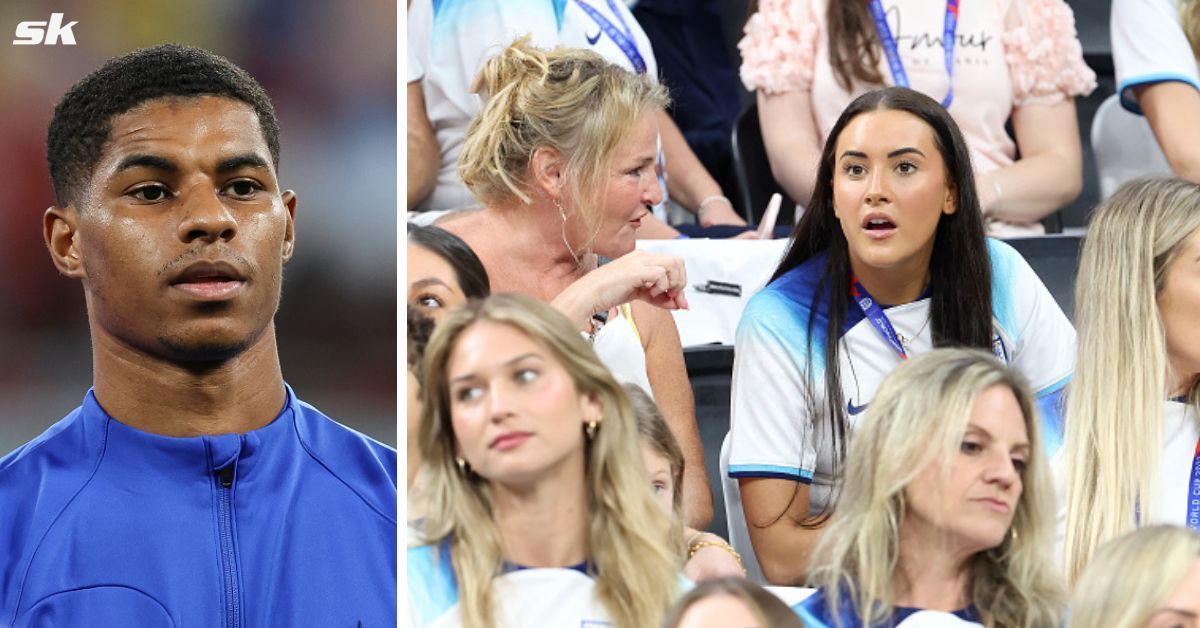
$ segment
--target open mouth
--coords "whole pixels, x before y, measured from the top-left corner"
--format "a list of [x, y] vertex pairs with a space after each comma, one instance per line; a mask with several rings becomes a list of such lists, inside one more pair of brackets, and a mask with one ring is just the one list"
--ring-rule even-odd
[[869, 231], [878, 231], [891, 230], [896, 228], [896, 224], [885, 218], [871, 218], [866, 221], [865, 228]]

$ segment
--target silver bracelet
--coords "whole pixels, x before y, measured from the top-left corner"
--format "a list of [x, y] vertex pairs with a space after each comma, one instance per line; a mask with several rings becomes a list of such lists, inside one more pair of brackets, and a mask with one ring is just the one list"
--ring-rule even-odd
[[732, 208], [733, 206], [729, 198], [723, 195], [717, 194], [719, 195], [711, 195], [706, 197], [701, 200], [697, 208], [697, 214], [707, 205], [715, 201], [723, 201]]

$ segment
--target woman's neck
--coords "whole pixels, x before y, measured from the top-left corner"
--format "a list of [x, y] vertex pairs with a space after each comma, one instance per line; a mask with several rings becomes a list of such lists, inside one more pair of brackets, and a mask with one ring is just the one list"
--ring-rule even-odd
[[968, 593], [970, 582], [969, 560], [972, 553], [956, 548], [942, 535], [923, 533], [907, 523], [902, 528], [898, 563], [892, 582], [894, 603], [898, 606], [950, 612], [960, 610], [969, 604]]
[[[554, 293], [542, 297], [551, 298], [596, 265], [595, 257], [582, 247], [568, 244], [562, 220], [553, 207], [543, 207], [535, 200], [535, 204], [527, 205], [518, 200], [508, 204], [485, 207], [483, 212], [494, 255], [484, 263], [497, 270], [499, 285], [492, 285], [494, 293], [507, 289], [527, 292], [532, 285]], [[530, 282], [522, 281], [522, 277], [534, 278]], [[506, 287], [506, 283], [519, 284]]]
[[1184, 375], [1175, 375], [1183, 371], [1178, 366], [1171, 361], [1170, 368], [1168, 375], [1168, 398], [1175, 398], [1187, 395], [1196, 385], [1200, 374], [1193, 373]]
[[583, 465], [580, 457], [576, 471], [562, 469], [531, 485], [519, 487], [511, 487], [497, 483], [493, 485], [494, 505], [497, 520], [503, 540], [503, 556], [508, 562], [527, 567], [567, 567], [584, 562], [590, 554], [588, 539], [589, 522]]
[[850, 266], [853, 274], [876, 302], [887, 305], [897, 305], [917, 301], [929, 283], [929, 272], [928, 261], [887, 268], [877, 268], [857, 261], [851, 256]]

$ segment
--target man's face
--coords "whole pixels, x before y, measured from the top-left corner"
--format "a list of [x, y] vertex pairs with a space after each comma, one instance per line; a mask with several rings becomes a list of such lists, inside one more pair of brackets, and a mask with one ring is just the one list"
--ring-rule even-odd
[[292, 256], [295, 197], [291, 191], [281, 192], [257, 116], [250, 105], [225, 97], [200, 96], [155, 98], [113, 118], [107, 145], [75, 207], [50, 210], [46, 223], [47, 240], [58, 267], [66, 274], [82, 278], [94, 333], [102, 332], [140, 351], [179, 361], [209, 361], [233, 358], [254, 343], [269, 328], [280, 299], [282, 265]]

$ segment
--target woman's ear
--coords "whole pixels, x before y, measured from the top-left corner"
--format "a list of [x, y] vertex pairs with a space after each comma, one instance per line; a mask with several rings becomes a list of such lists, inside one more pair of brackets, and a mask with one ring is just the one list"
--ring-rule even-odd
[[565, 189], [565, 168], [566, 160], [560, 152], [550, 147], [539, 147], [534, 152], [530, 160], [531, 177], [535, 187], [541, 190], [551, 198], [557, 199], [562, 197]]
[[957, 186], [952, 184], [947, 187], [943, 206], [942, 213], [946, 215], [951, 215], [957, 212], [958, 204], [958, 193]]

